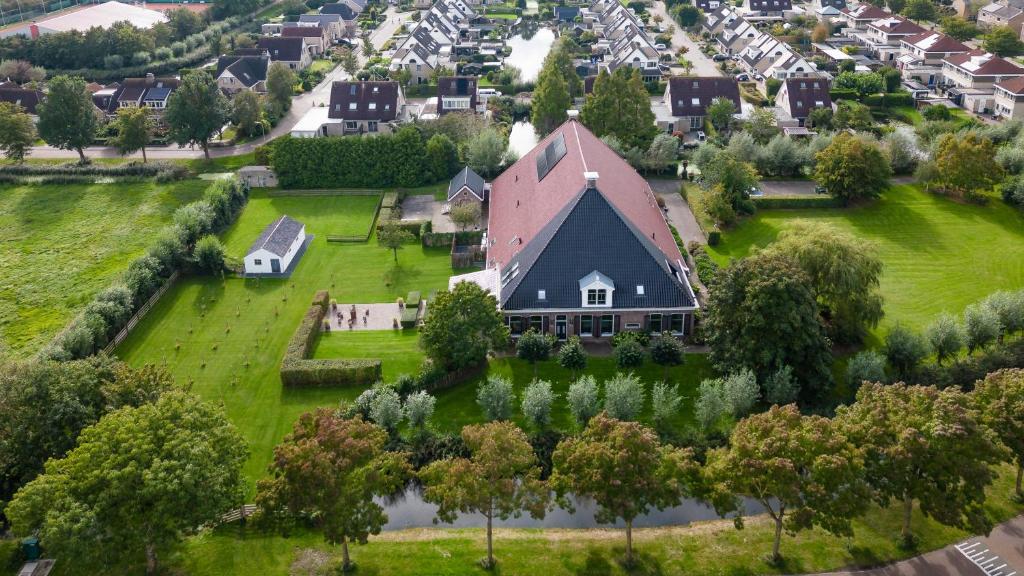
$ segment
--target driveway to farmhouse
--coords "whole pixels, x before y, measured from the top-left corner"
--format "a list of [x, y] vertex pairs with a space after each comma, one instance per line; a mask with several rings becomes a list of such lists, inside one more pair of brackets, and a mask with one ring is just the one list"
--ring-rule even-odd
[[665, 2], [658, 0], [651, 5], [650, 10], [652, 14], [660, 15], [663, 19], [663, 27], [674, 23], [675, 29], [672, 39], [673, 45], [673, 57], [679, 46], [685, 46], [688, 50], [684, 57], [693, 63], [692, 74], [698, 76], [720, 76], [724, 75], [711, 58], [702, 53], [699, 46], [667, 13]]
[[[215, 158], [233, 156], [249, 153], [268, 141], [288, 133], [307, 111], [316, 105], [328, 105], [332, 82], [347, 79], [348, 75], [339, 64], [325, 76], [324, 80], [307, 93], [294, 97], [289, 111], [269, 133], [265, 136], [237, 146], [210, 148], [210, 157]], [[410, 19], [413, 12], [397, 13], [394, 6], [389, 6], [385, 14], [385, 21], [369, 35], [372, 43], [378, 51], [401, 25]], [[204, 157], [200, 148], [178, 148], [175, 144], [170, 146], [147, 148], [147, 157], [153, 159], [195, 159]], [[78, 154], [74, 151], [62, 150], [48, 146], [32, 147], [30, 158], [61, 158], [78, 159]], [[117, 158], [122, 157], [114, 147], [88, 147], [85, 151], [86, 156], [93, 158]], [[365, 63], [366, 59], [360, 49], [359, 58], [361, 63]], [[141, 152], [126, 157], [141, 158]]]
[[956, 544], [906, 560], [871, 570], [834, 572], [818, 576], [1024, 576], [1024, 515], [997, 526], [988, 537], [973, 537]]
[[692, 242], [696, 242], [700, 244], [706, 244], [706, 240], [689, 206], [679, 193], [679, 187], [682, 181], [671, 179], [649, 179], [648, 183], [653, 191], [665, 202], [667, 220], [676, 228], [685, 246]]

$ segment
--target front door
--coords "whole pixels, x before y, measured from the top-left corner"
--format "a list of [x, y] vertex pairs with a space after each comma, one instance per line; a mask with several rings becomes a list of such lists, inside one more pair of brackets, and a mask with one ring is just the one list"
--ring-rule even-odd
[[271, 268], [271, 272], [274, 273], [279, 273], [281, 272], [280, 261], [279, 259], [272, 259], [270, 260]]
[[555, 330], [557, 339], [560, 341], [565, 341], [567, 337], [567, 320], [566, 316], [562, 315], [558, 315], [556, 318], [556, 325]]

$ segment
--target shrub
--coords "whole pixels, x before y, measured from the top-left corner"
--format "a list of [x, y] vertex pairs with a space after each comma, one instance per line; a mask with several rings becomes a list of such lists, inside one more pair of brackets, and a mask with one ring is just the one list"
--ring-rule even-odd
[[124, 64], [124, 60], [122, 56], [117, 54], [111, 54], [104, 57], [103, 61], [104, 67], [110, 70], [115, 70], [121, 68]]
[[626, 421], [635, 421], [643, 408], [645, 397], [644, 389], [639, 379], [632, 374], [625, 374], [619, 373], [605, 382], [605, 411], [613, 418]]
[[566, 395], [566, 399], [571, 413], [578, 426], [585, 427], [591, 418], [601, 411], [598, 383], [593, 376], [585, 375], [570, 385]]
[[723, 380], [721, 386], [724, 399], [729, 409], [736, 418], [748, 414], [758, 400], [760, 393], [754, 373], [748, 369], [730, 375]]
[[852, 396], [863, 382], [886, 383], [887, 379], [885, 372], [885, 356], [875, 351], [867, 350], [858, 353], [851, 358], [847, 365], [846, 378], [849, 389], [848, 394]]
[[766, 401], [772, 404], [781, 405], [785, 405], [794, 402], [797, 398], [799, 393], [800, 387], [793, 374], [792, 368], [788, 365], [784, 365], [767, 377], [764, 383], [764, 396]]
[[152, 60], [152, 56], [149, 52], [143, 51], [139, 51], [134, 53], [132, 57], [132, 64], [137, 65], [143, 65], [147, 64]]
[[425, 391], [420, 391], [409, 395], [406, 399], [405, 411], [409, 426], [415, 429], [425, 429], [435, 410], [436, 399]]
[[486, 381], [479, 386], [477, 394], [477, 402], [488, 421], [507, 420], [512, 416], [513, 391], [511, 380], [498, 376], [489, 376]]
[[194, 251], [194, 257], [196, 264], [199, 269], [212, 274], [217, 274], [224, 270], [225, 266], [225, 251], [223, 246], [218, 238], [212, 234], [208, 234], [199, 239], [196, 244]]
[[617, 366], [621, 369], [628, 369], [641, 367], [644, 361], [645, 353], [643, 346], [635, 339], [630, 338], [622, 341], [619, 345], [615, 347], [614, 352]]
[[537, 380], [529, 384], [524, 391], [521, 406], [523, 414], [533, 427], [539, 430], [545, 430], [551, 422], [551, 406], [557, 395], [553, 393], [549, 382]]

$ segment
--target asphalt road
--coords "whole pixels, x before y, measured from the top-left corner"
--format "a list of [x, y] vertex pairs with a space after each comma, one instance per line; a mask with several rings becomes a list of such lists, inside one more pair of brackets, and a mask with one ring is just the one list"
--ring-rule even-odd
[[[687, 47], [686, 59], [693, 63], [691, 74], [698, 76], [720, 76], [724, 75], [711, 58], [702, 53], [698, 44], [692, 40], [677, 23], [673, 36], [673, 48], [677, 49], [681, 46]], [[660, 15], [663, 19], [663, 25], [667, 26], [674, 22], [667, 12], [665, 4], [662, 0], [656, 0], [650, 8], [650, 13]]]
[[[265, 136], [237, 146], [210, 148], [210, 154], [213, 158], [239, 155], [251, 152], [258, 146], [268, 141], [290, 132], [292, 128], [313, 105], [328, 104], [331, 86], [334, 81], [347, 79], [348, 75], [340, 66], [336, 66], [313, 90], [293, 98], [290, 110], [269, 133]], [[412, 12], [398, 14], [393, 6], [389, 6], [386, 13], [386, 21], [371, 33], [371, 41], [378, 51], [401, 25], [410, 19]], [[193, 159], [204, 157], [200, 148], [180, 148], [173, 146], [147, 148], [147, 157], [153, 159]], [[58, 149], [48, 146], [33, 147], [30, 157], [37, 158], [61, 158], [78, 159], [78, 152]], [[114, 147], [88, 147], [85, 152], [89, 158], [117, 158], [122, 157]], [[361, 62], [365, 62], [365, 58], [360, 52], [359, 57]], [[141, 152], [129, 157], [141, 158]]]

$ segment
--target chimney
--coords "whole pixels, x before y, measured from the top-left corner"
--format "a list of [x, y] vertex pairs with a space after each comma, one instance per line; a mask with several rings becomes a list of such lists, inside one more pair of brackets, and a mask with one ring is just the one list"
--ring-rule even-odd
[[579, 114], [579, 110], [571, 109], [566, 111], [567, 118], [570, 120], [578, 120]]
[[599, 176], [599, 172], [584, 172], [584, 178], [586, 179], [587, 189], [596, 189]]

